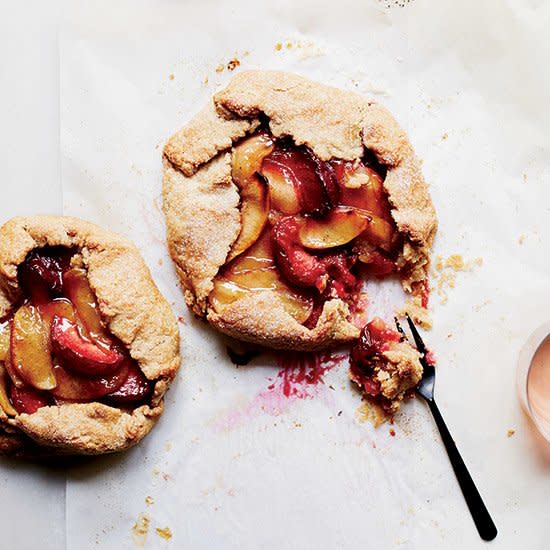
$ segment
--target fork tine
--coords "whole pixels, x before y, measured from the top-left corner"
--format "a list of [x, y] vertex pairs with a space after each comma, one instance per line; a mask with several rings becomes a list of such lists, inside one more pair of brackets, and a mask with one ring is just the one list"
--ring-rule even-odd
[[397, 330], [401, 336], [401, 340], [404, 341], [408, 341], [408, 339], [407, 335], [403, 329], [397, 317], [394, 317], [395, 327], [396, 325]]
[[417, 348], [420, 353], [425, 354], [426, 352], [426, 348], [422, 339], [409, 315], [410, 314], [406, 314], [407, 321], [415, 342]]

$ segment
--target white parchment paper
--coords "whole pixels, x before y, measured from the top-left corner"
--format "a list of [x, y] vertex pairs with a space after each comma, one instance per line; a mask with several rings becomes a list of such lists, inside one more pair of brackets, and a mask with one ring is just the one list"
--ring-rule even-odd
[[[422, 161], [441, 222], [434, 254], [484, 260], [469, 271], [450, 273], [438, 284], [449, 287], [447, 301], [433, 292], [434, 330], [425, 337], [438, 356], [437, 401], [500, 531], [492, 548], [544, 548], [549, 535], [550, 455], [518, 408], [514, 383], [517, 352], [530, 332], [549, 317], [550, 261], [547, 253], [550, 202], [548, 133], [550, 113], [544, 104], [550, 93], [547, 74], [549, 6], [543, 2], [419, 0], [408, 2], [349, 1], [329, 2], [205, 2], [116, 3], [110, 18], [88, 18], [68, 28], [61, 39], [61, 133], [64, 210], [128, 235], [139, 245], [156, 281], [181, 320], [183, 371], [168, 395], [166, 413], [151, 436], [130, 452], [89, 462], [67, 472], [67, 548], [290, 548], [482, 548], [428, 410], [418, 400], [407, 405], [394, 426], [375, 428], [356, 417], [360, 399], [347, 382], [345, 363], [328, 372], [322, 385], [308, 388], [309, 398], [287, 398], [267, 389], [279, 372], [273, 360], [263, 358], [238, 369], [227, 358], [222, 341], [207, 325], [193, 319], [186, 309], [164, 244], [165, 232], [160, 207], [162, 145], [168, 136], [182, 126], [232, 75], [226, 64], [235, 57], [240, 63], [236, 71], [252, 68], [281, 68], [373, 97], [389, 108], [404, 127]], [[131, 529], [145, 517], [149, 522], [142, 535]], [[166, 540], [155, 530], [169, 527], [173, 538]]]

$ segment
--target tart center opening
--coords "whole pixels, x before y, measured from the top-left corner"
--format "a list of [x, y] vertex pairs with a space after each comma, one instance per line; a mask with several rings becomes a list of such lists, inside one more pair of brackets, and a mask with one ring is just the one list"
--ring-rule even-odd
[[62, 247], [47, 247], [31, 251], [18, 269], [18, 279], [21, 295], [7, 315], [0, 319], [0, 406], [10, 417], [20, 413], [32, 414], [43, 406], [97, 401], [123, 408], [133, 408], [144, 403], [152, 393], [153, 385], [144, 375], [123, 344], [108, 329], [101, 316], [95, 295], [89, 283], [86, 269], [81, 266], [78, 253], [74, 250]]
[[263, 129], [237, 143], [232, 150], [232, 177], [239, 190], [241, 198], [241, 231], [215, 281], [209, 302], [218, 310], [251, 292], [270, 290], [278, 295], [286, 311], [300, 323], [309, 328], [314, 327], [327, 300], [337, 298], [345, 301], [353, 312], [357, 306], [359, 293], [365, 277], [382, 277], [398, 272], [397, 259], [401, 238], [391, 214], [391, 206], [383, 184], [386, 171], [368, 151], [361, 160], [350, 161], [335, 159], [323, 162], [306, 146], [297, 146], [288, 139], [275, 139], [267, 130]]

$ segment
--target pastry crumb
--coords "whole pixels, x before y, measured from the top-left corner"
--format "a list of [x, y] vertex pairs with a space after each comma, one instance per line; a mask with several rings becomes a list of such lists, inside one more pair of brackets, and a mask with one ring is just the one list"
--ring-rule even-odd
[[236, 68], [240, 66], [240, 60], [236, 58], [232, 58], [227, 64], [227, 69], [230, 71], [232, 71], [236, 69]]
[[448, 134], [446, 131], [442, 136], [442, 140], [444, 141], [448, 139]]
[[209, 80], [208, 76], [206, 76], [203, 81], [202, 84], [205, 86], [207, 86], [209, 82]]
[[288, 41], [286, 44], [286, 48], [289, 49], [291, 49], [293, 46], [292, 42]]
[[217, 66], [215, 70], [217, 74], [218, 73], [222, 73], [224, 71], [225, 67], [226, 66], [222, 63]]
[[479, 257], [469, 260], [465, 260], [461, 254], [453, 254], [445, 258], [440, 255], [436, 256], [435, 263], [435, 267], [432, 271], [431, 275], [435, 283], [433, 289], [439, 297], [441, 305], [448, 303], [448, 290], [456, 287], [456, 276], [457, 272], [467, 272], [472, 271], [474, 267], [483, 265], [483, 258]]
[[293, 422], [294, 427], [299, 428], [303, 427], [302, 426], [302, 424], [296, 421]]
[[148, 516], [142, 513], [138, 517], [131, 531], [134, 544], [139, 548], [143, 548], [147, 540], [148, 531], [149, 531], [150, 520]]
[[145, 504], [148, 506], [150, 506], [154, 504], [154, 499], [150, 496], [146, 496], [145, 500]]
[[283, 46], [281, 42], [277, 42], [275, 46], [275, 50], [278, 51], [282, 50], [282, 48]]
[[525, 241], [526, 237], [526, 235], [525, 234], [521, 234], [518, 239], [518, 243], [521, 245], [523, 245]]
[[359, 422], [362, 423], [370, 422], [376, 428], [388, 421], [388, 418], [381, 407], [375, 403], [366, 399], [364, 399], [356, 411], [356, 416]]
[[523, 173], [523, 182], [526, 183], [527, 183], [527, 174], [525, 173]]
[[175, 77], [173, 73], [172, 72], [169, 76], [169, 80], [174, 80]]
[[172, 537], [172, 533], [170, 528], [168, 527], [164, 527], [166, 528], [156, 528], [156, 532], [158, 536], [166, 540], [170, 540]]
[[507, 433], [507, 437], [509, 438], [513, 436], [515, 433], [515, 429], [508, 429]]

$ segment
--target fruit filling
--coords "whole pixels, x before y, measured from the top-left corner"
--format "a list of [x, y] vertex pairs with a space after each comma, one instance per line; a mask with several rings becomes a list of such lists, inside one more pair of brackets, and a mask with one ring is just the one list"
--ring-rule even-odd
[[363, 328], [359, 339], [352, 348], [350, 356], [350, 377], [369, 398], [379, 404], [386, 413], [392, 414], [398, 410], [400, 401], [417, 386], [421, 379], [423, 370], [420, 361], [420, 355], [418, 351], [402, 340], [400, 334], [387, 327], [383, 320], [375, 318]]
[[210, 301], [217, 311], [250, 293], [268, 290], [276, 292], [287, 312], [308, 328], [314, 327], [325, 302], [334, 297], [345, 301], [353, 311], [359, 301], [358, 294], [366, 276], [382, 277], [398, 271], [396, 260], [402, 242], [391, 212], [391, 207], [383, 183], [385, 169], [368, 153], [359, 161], [330, 160], [322, 161], [306, 145], [297, 146], [287, 139], [276, 139], [266, 130], [262, 129], [235, 144], [232, 153], [232, 177], [241, 195], [241, 231], [215, 281]]
[[22, 413], [32, 414], [42, 407], [67, 403], [84, 403], [96, 401], [120, 407], [131, 408], [143, 404], [152, 393], [153, 385], [144, 375], [123, 344], [111, 334], [102, 319], [95, 295], [89, 283], [86, 270], [79, 265], [78, 256], [74, 251], [60, 247], [49, 247], [31, 251], [18, 269], [18, 282], [23, 294], [7, 315], [0, 319], [0, 406], [10, 417]]

